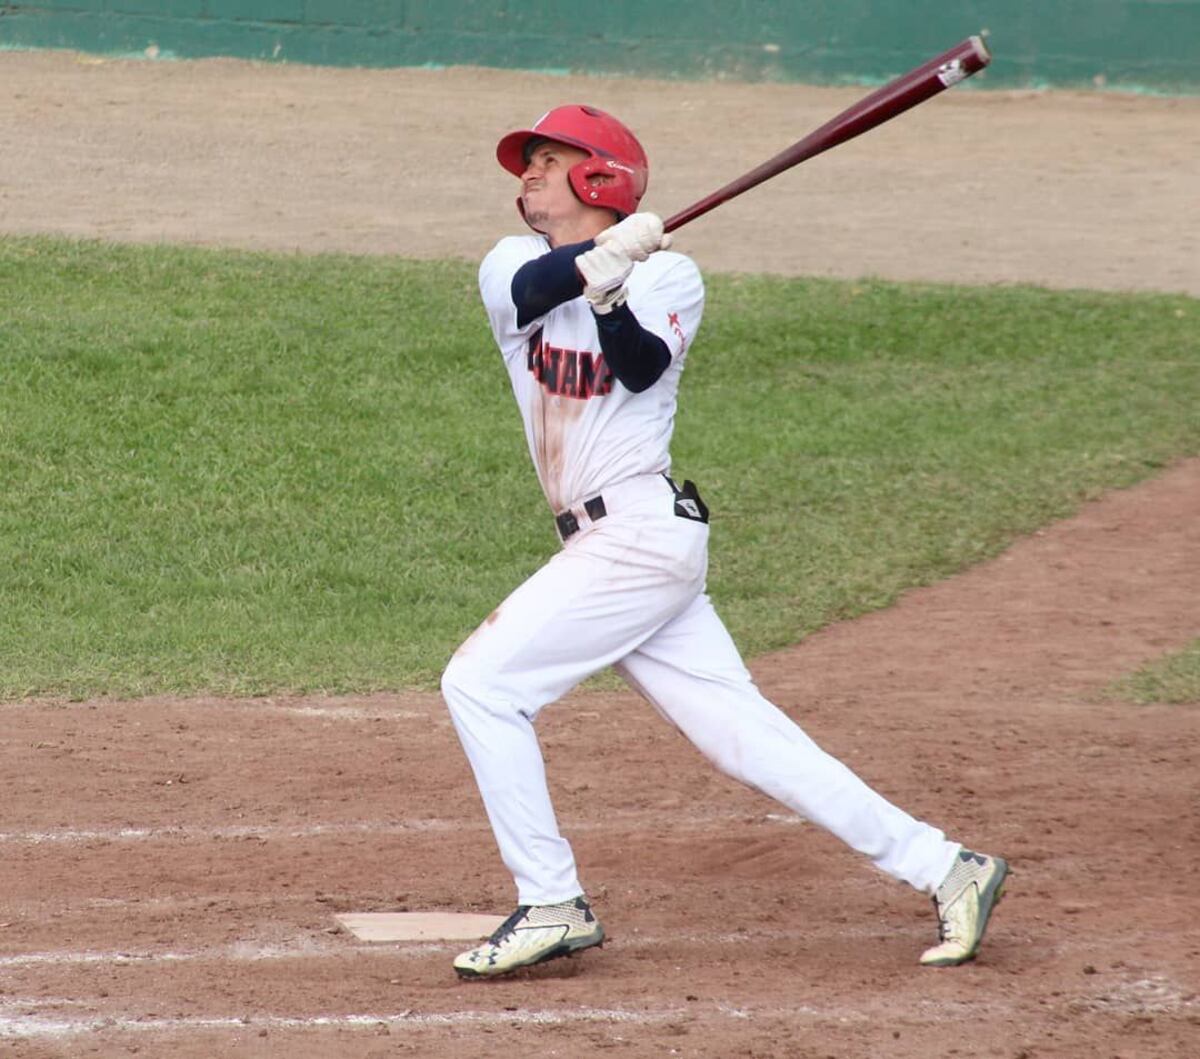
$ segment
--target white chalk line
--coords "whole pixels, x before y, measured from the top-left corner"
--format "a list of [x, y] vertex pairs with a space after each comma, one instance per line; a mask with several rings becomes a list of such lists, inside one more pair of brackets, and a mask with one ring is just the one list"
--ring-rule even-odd
[[[0, 1014], [0, 1038], [61, 1038], [101, 1032], [118, 1033], [178, 1033], [214, 1031], [361, 1029], [398, 1029], [466, 1025], [562, 1025], [584, 1023], [651, 1024], [680, 1018], [683, 1012], [674, 1010], [641, 1012], [618, 1009], [583, 1008], [562, 1011], [524, 1010], [499, 1012], [461, 1011], [446, 1013], [415, 1013], [407, 1010], [397, 1013], [302, 1016], [271, 1015], [255, 1016], [197, 1016], [173, 1018], [152, 1017], [100, 1016], [73, 1018], [25, 1014]], [[5, 1002], [3, 1008], [26, 1007], [30, 1002]], [[31, 1003], [46, 1005], [47, 1001], [39, 999]]]
[[[41, 1014], [39, 1010], [81, 1007], [87, 1002], [73, 998], [21, 997], [10, 994], [0, 999], [0, 1038], [64, 1038], [87, 1034], [178, 1034], [229, 1031], [279, 1031], [411, 1029], [468, 1025], [564, 1025], [591, 1023], [647, 1025], [708, 1016], [739, 1021], [767, 1017], [862, 1023], [889, 1013], [887, 1004], [865, 999], [850, 1006], [789, 1005], [760, 1008], [722, 1002], [678, 1008], [637, 1011], [618, 1008], [577, 1008], [565, 1010], [461, 1011], [442, 1013], [353, 1013], [306, 1016], [262, 1014], [237, 1016], [219, 1015], [168, 1018], [152, 1015], [94, 1015], [75, 1018]], [[1189, 1013], [1200, 1007], [1200, 1002], [1163, 975], [1154, 975], [1118, 987], [1114, 996], [1063, 998], [1067, 1007], [1123, 1017], [1150, 1013], [1164, 1015]], [[983, 1003], [917, 1002], [918, 1016], [953, 1022], [978, 1020], [983, 1005], [990, 1014], [1012, 1014], [1016, 1009], [1013, 1002], [996, 996]]]
[[[385, 835], [418, 832], [472, 832], [488, 830], [487, 820], [466, 821], [440, 818], [413, 818], [397, 821], [360, 821], [306, 824], [237, 825], [221, 827], [203, 827], [183, 825], [107, 828], [61, 828], [0, 831], [0, 843], [23, 844], [77, 844], [93, 842], [127, 842], [177, 840], [227, 840], [301, 838], [365, 834]], [[675, 830], [708, 828], [717, 825], [796, 825], [804, 823], [802, 818], [773, 813], [757, 815], [736, 812], [681, 816], [659, 809], [607, 812], [604, 821], [563, 820], [563, 830], [576, 832], [609, 830], [629, 825], [646, 826], [647, 821]]]
[[[184, 950], [58, 950], [0, 955], [0, 970], [18, 971], [27, 968], [93, 965], [128, 966], [159, 963], [232, 962], [339, 959], [348, 960], [362, 957], [415, 958], [458, 951], [471, 943], [458, 940], [361, 941], [342, 928], [319, 935], [301, 934], [288, 941], [270, 943], [251, 939]], [[880, 920], [876, 926], [830, 925], [808, 923], [792, 928], [746, 927], [733, 931], [692, 931], [646, 932], [636, 928], [611, 934], [609, 940], [623, 949], [659, 949], [679, 945], [736, 946], [781, 942], [820, 946], [853, 938], [866, 942], [901, 937], [932, 943], [935, 924], [931, 917], [929, 922], [894, 923]], [[1200, 996], [1171, 991], [1169, 979], [1157, 974], [1121, 986], [1115, 994], [1105, 994], [1097, 999], [1097, 1005], [1120, 1004], [1136, 994], [1147, 1004], [1156, 999], [1169, 1007], [1200, 1006]], [[1148, 950], [1179, 935], [1170, 931], [1140, 932], [1127, 944]], [[1092, 942], [1069, 944], [1060, 941], [1055, 947], [1058, 952], [1089, 951]]]
[[222, 710], [248, 713], [259, 712], [282, 713], [337, 720], [446, 720], [446, 725], [450, 724], [445, 707], [439, 704], [426, 711], [403, 708], [392, 708], [385, 705], [333, 704], [326, 705], [280, 702], [268, 700], [235, 700], [212, 702], [200, 699], [178, 702], [162, 702], [154, 700], [143, 700], [125, 703], [104, 703], [84, 702], [80, 703], [32, 702], [0, 702], [0, 710], [32, 710], [47, 709], [51, 711], [103, 709], [110, 706], [131, 707], [143, 711], [154, 709], [180, 709], [204, 712]]
[[[712, 1018], [742, 1021], [767, 1017], [843, 1023], [869, 1023], [875, 1010], [890, 1011], [878, 1003], [815, 1006], [807, 1004], [778, 1005], [757, 1007], [720, 1001], [678, 1007], [642, 1010], [582, 1007], [552, 1010], [461, 1011], [420, 1013], [408, 1009], [393, 1013], [352, 1013], [302, 1016], [276, 1014], [185, 1016], [170, 1018], [119, 1014], [66, 1017], [61, 1014], [41, 1014], [39, 1010], [83, 1007], [86, 1002], [77, 999], [11, 996], [0, 1001], [0, 1037], [62, 1038], [86, 1034], [131, 1034], [155, 1032], [163, 1035], [220, 1031], [278, 1031], [412, 1029], [468, 1025], [568, 1025], [584, 1023], [651, 1025], [677, 1021]], [[951, 1017], [958, 1019], [978, 1018], [980, 1005], [973, 1003]], [[1011, 1010], [1011, 1005], [993, 1000], [987, 1007]]]
[[[21, 953], [0, 956], [0, 970], [15, 972], [27, 969], [97, 965], [121, 967], [142, 965], [217, 962], [236, 963], [338, 959], [347, 960], [362, 958], [416, 959], [456, 952], [470, 946], [470, 942], [422, 940], [366, 943], [341, 932], [326, 938], [305, 935], [290, 943], [263, 943], [249, 940], [187, 950], [64, 950]], [[666, 933], [633, 931], [610, 936], [610, 941], [627, 950], [662, 949], [668, 946], [757, 946], [765, 943], [792, 942], [799, 944], [830, 943], [850, 937], [875, 940], [901, 935], [933, 941], [933, 924], [902, 926], [880, 924], [879, 928], [825, 927], [806, 926], [793, 929], [752, 928], [733, 932], [673, 931]]]
[[258, 839], [301, 838], [357, 834], [393, 834], [417, 831], [472, 831], [485, 829], [486, 822], [467, 822], [432, 818], [392, 822], [369, 821], [298, 825], [242, 825], [219, 827], [201, 827], [185, 825], [109, 828], [59, 828], [43, 830], [16, 830], [0, 832], [0, 843], [47, 844], [70, 844], [94, 842], [130, 842], [167, 840]]
[[236, 943], [228, 946], [182, 951], [139, 952], [130, 950], [39, 952], [0, 956], [0, 968], [9, 970], [53, 966], [75, 966], [88, 965], [127, 966], [142, 964], [218, 961], [242, 962], [279, 960], [293, 958], [316, 958], [362, 954], [356, 949], [336, 949], [317, 946], [308, 947], [300, 946], [256, 946], [246, 943]]
[[[346, 720], [396, 721], [409, 720], [431, 721], [435, 718], [430, 714], [407, 710], [390, 710], [382, 708], [369, 708], [357, 706], [340, 706], [336, 707], [270, 704], [250, 706], [250, 709], [326, 719]], [[246, 706], [232, 706], [233, 709], [246, 709]]]
[[[130, 966], [139, 964], [205, 962], [242, 962], [371, 957], [418, 957], [454, 951], [470, 946], [470, 942], [417, 940], [389, 942], [329, 941], [306, 936], [292, 943], [266, 944], [245, 941], [181, 951], [93, 950], [64, 950], [0, 955], [0, 971], [42, 967], [94, 965]], [[615, 938], [624, 949], [659, 948], [668, 944], [736, 945], [759, 944], [765, 941], [810, 941], [821, 935], [846, 937], [846, 930], [751, 930], [735, 932], [697, 932], [643, 933], [635, 930]], [[868, 936], [896, 935], [896, 929], [881, 928]]]
[[1123, 1014], [1168, 1014], [1187, 1010], [1200, 1011], [1200, 997], [1193, 991], [1184, 992], [1178, 985], [1162, 974], [1152, 974], [1146, 977], [1124, 982], [1112, 991], [1080, 1001], [1081, 1005], [1095, 1013], [1112, 1012]]

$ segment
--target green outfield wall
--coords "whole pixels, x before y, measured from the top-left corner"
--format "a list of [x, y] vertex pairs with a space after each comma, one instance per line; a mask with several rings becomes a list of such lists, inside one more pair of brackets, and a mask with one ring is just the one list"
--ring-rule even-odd
[[1200, 0], [715, 0], [615, 0], [542, 3], [507, 0], [75, 0], [7, 4], [0, 0], [0, 48], [69, 48], [104, 54], [186, 58], [217, 55], [326, 65], [389, 66], [479, 65], [537, 70], [672, 78], [871, 83], [895, 76], [974, 33], [986, 30], [996, 58], [990, 68], [970, 82], [973, 87], [1098, 87], [1200, 93]]

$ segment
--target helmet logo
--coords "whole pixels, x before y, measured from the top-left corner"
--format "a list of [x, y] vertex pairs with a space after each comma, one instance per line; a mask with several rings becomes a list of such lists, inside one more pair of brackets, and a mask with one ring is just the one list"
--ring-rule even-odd
[[616, 169], [633, 175], [634, 171], [633, 168], [614, 160], [609, 160], [604, 164], [611, 169]]

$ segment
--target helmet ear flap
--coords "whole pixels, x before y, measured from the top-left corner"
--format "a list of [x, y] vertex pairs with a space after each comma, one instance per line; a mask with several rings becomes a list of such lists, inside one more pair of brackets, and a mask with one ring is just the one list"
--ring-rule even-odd
[[644, 190], [644, 181], [634, 168], [616, 159], [593, 156], [573, 166], [567, 175], [573, 190], [580, 201], [588, 205], [610, 209], [617, 213], [618, 220], [635, 211]]

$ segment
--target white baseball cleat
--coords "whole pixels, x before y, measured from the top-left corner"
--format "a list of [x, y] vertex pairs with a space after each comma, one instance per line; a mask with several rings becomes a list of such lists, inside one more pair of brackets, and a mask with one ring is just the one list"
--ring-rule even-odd
[[517, 969], [603, 944], [604, 931], [583, 895], [568, 901], [551, 905], [519, 906], [491, 936], [486, 943], [458, 956], [454, 961], [454, 970], [463, 978], [491, 977], [506, 974]]
[[973, 959], [985, 932], [992, 910], [1001, 898], [1009, 866], [1004, 860], [964, 849], [959, 852], [952, 868], [932, 899], [939, 919], [939, 944], [924, 952], [919, 961], [925, 966], [953, 966]]

